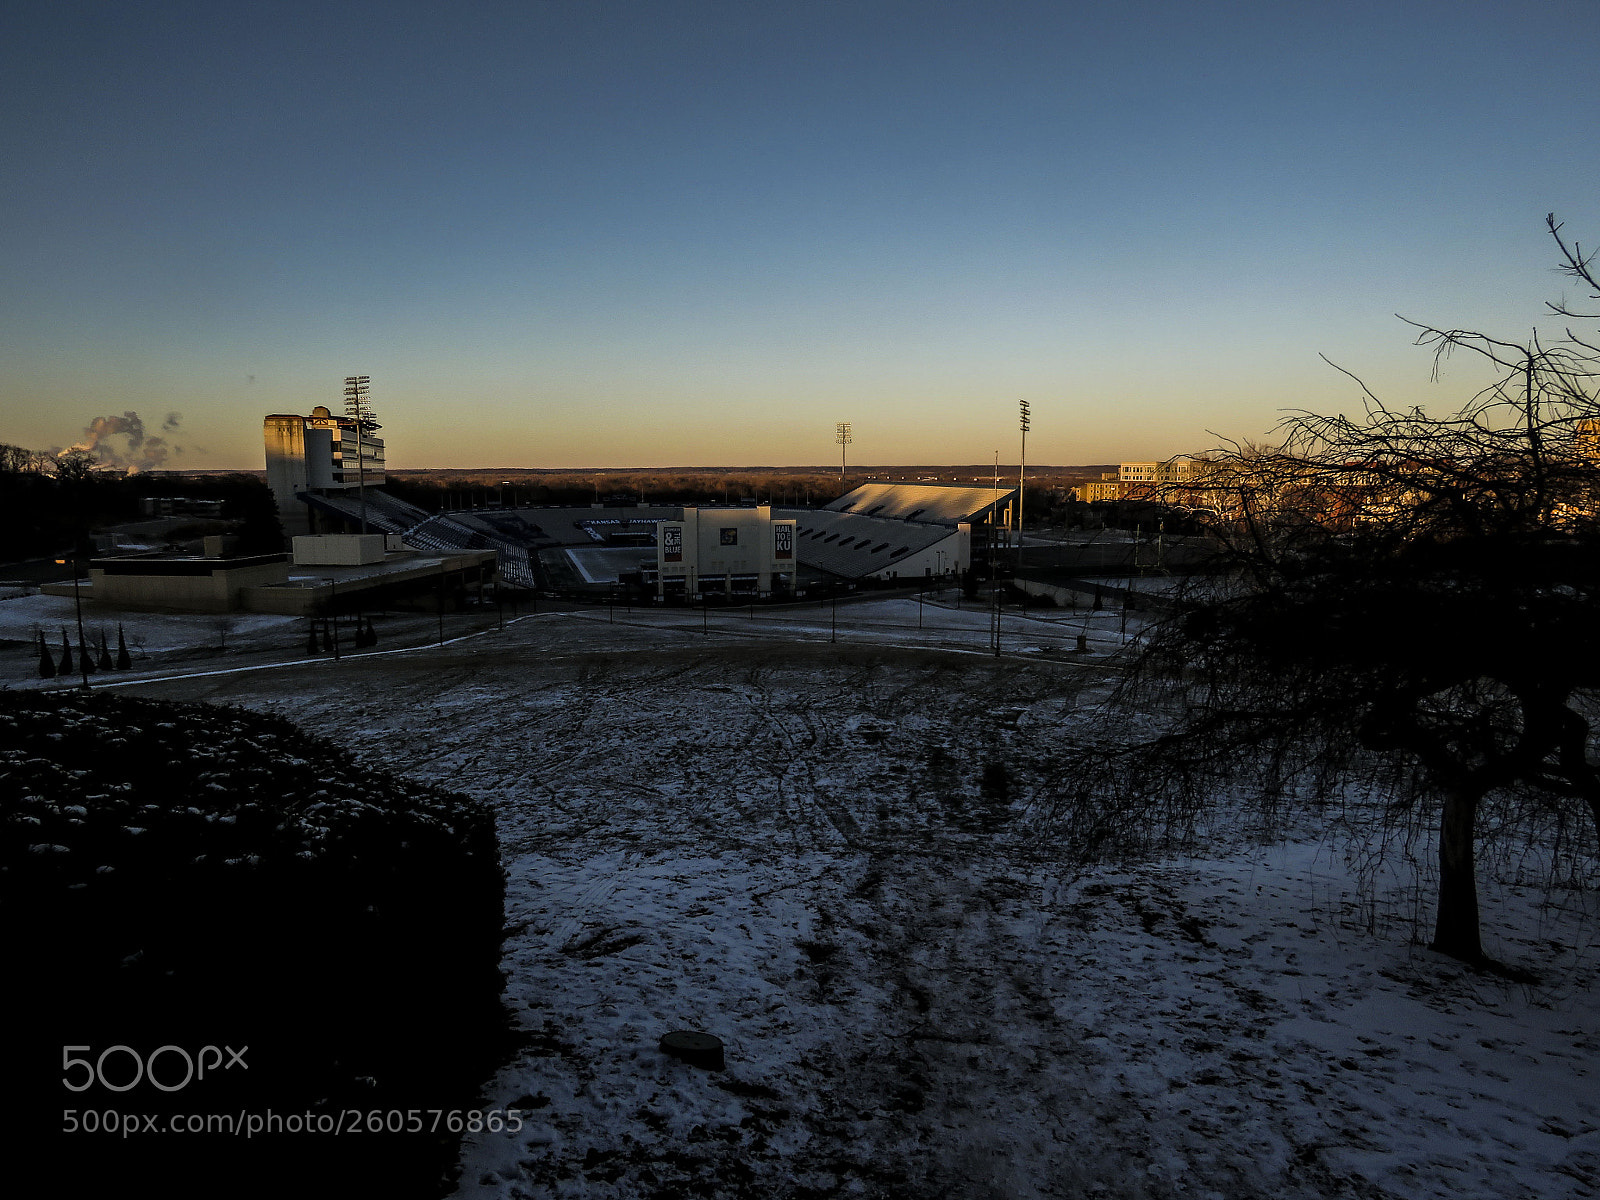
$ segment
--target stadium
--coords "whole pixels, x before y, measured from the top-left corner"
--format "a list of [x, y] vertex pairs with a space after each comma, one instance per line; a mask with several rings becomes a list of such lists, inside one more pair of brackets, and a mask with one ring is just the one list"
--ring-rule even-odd
[[824, 506], [754, 504], [707, 506], [650, 505], [616, 497], [580, 507], [496, 503], [432, 513], [387, 489], [385, 444], [368, 412], [342, 416], [318, 405], [307, 415], [278, 413], [263, 418], [264, 472], [285, 544], [242, 553], [231, 536], [209, 536], [192, 548], [103, 555], [87, 561], [87, 580], [44, 585], [46, 594], [71, 595], [129, 610], [313, 616], [387, 608], [456, 608], [519, 592], [591, 600], [623, 596], [644, 603], [751, 603], [921, 582], [942, 586], [984, 572], [998, 547], [1012, 544], [1018, 489], [958, 484], [867, 482]]
[[[285, 532], [292, 537], [384, 534], [396, 551], [430, 554], [493, 553], [499, 583], [512, 588], [584, 596], [631, 590], [660, 600], [771, 599], [842, 585], [894, 585], [919, 579], [959, 577], [985, 561], [990, 544], [1010, 536], [1018, 494], [1016, 488], [868, 482], [821, 508], [756, 505], [687, 508], [612, 500], [581, 507], [490, 506], [432, 514], [384, 489], [384, 443], [320, 406], [310, 416], [274, 415], [265, 418], [267, 476]], [[683, 547], [674, 559], [663, 545], [663, 532]], [[774, 548], [771, 555], [749, 553], [757, 548]], [[684, 541], [685, 526], [700, 532]]]

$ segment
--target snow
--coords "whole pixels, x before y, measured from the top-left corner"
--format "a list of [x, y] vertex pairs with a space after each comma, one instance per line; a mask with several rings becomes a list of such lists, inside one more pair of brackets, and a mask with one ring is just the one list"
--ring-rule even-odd
[[[206, 615], [119, 611], [84, 602], [82, 628], [94, 647], [104, 631], [112, 651], [116, 650], [118, 625], [122, 626], [134, 656], [217, 644], [219, 622], [228, 622], [227, 640], [241, 644], [254, 637], [283, 633], [294, 626], [298, 618], [270, 614], [234, 613]], [[32, 642], [41, 630], [49, 644], [58, 649], [62, 629], [66, 630], [75, 649], [77, 642], [77, 611], [74, 599], [39, 593], [0, 598], [0, 641]]]
[[[838, 640], [852, 644], [991, 651], [991, 610], [984, 599], [957, 603], [955, 589], [948, 589], [942, 599], [880, 598], [841, 601], [837, 609]], [[834, 636], [834, 611], [830, 601], [772, 607], [713, 608], [707, 615], [696, 609], [600, 608], [573, 614], [568, 618], [696, 634], [706, 627], [724, 637], [830, 642]], [[1130, 613], [1127, 634], [1123, 634], [1121, 610], [1109, 605], [1101, 610], [1032, 608], [1022, 615], [1014, 605], [1001, 612], [1003, 653], [1073, 653], [1079, 632], [1087, 633], [1092, 654], [1110, 655], [1133, 637], [1142, 619]]]
[[[828, 609], [712, 614], [673, 612], [546, 614], [441, 649], [346, 661], [338, 673], [265, 670], [141, 686], [143, 693], [235, 703], [284, 713], [376, 762], [480, 796], [496, 805], [509, 881], [505, 967], [522, 1046], [485, 1087], [484, 1105], [525, 1109], [523, 1130], [473, 1135], [464, 1145], [459, 1196], [1199, 1196], [1587, 1197], [1600, 1188], [1600, 1103], [1590, 1075], [1600, 1040], [1593, 976], [1594, 897], [1489, 880], [1484, 897], [1486, 939], [1495, 954], [1540, 972], [1536, 986], [1473, 973], [1424, 949], [1427, 916], [1403, 856], [1373, 868], [1368, 842], [1347, 843], [1305, 821], [1270, 828], [1238, 816], [1215, 819], [1192, 857], [1076, 869], [1056, 848], [1048, 813], [1054, 751], [1065, 729], [1104, 694], [1120, 614], [1093, 616], [1092, 655], [985, 654], [989, 612], [944, 610], [913, 645], [916, 600], [838, 606], [845, 642], [831, 646]], [[673, 1029], [704, 1029], [725, 1041], [728, 1070], [704, 1072], [658, 1053], [657, 1038]], [[1075, 637], [1084, 613], [1006, 618], [1016, 647]]]

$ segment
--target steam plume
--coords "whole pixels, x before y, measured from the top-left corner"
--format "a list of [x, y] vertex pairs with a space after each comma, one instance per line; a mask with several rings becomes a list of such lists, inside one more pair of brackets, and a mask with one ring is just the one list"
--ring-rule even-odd
[[[97, 416], [84, 430], [84, 440], [67, 449], [86, 451], [93, 454], [100, 469], [122, 469], [130, 474], [162, 467], [172, 453], [182, 453], [182, 447], [170, 445], [163, 436], [146, 434], [144, 424], [138, 413], [130, 410], [119, 416]], [[163, 432], [169, 433], [178, 429], [182, 414], [169, 412], [162, 423]]]

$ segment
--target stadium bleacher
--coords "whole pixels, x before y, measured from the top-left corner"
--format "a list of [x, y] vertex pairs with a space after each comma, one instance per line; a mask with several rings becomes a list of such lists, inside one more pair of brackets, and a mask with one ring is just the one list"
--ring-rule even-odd
[[[370, 531], [401, 536], [405, 544], [416, 549], [444, 553], [466, 550], [494, 550], [498, 553], [500, 578], [516, 586], [531, 588], [538, 586], [527, 548], [528, 533], [537, 536], [539, 530], [522, 522], [488, 521], [480, 514], [431, 514], [376, 487], [366, 491], [366, 522]], [[363, 507], [356, 496], [303, 493], [298, 498], [309, 506], [352, 527], [359, 527]]]
[[[953, 537], [958, 524], [985, 521], [998, 502], [995, 490], [983, 487], [870, 482], [821, 509], [774, 509], [773, 516], [797, 520], [796, 555], [801, 565], [843, 578], [889, 577], [900, 563]], [[378, 488], [367, 489], [367, 522], [370, 529], [400, 535], [408, 546], [438, 552], [493, 549], [498, 553], [501, 578], [518, 587], [539, 587], [538, 552], [566, 547], [651, 546], [657, 521], [681, 519], [682, 508], [659, 506], [621, 510], [584, 507], [527, 510], [478, 510], [431, 514]], [[303, 501], [351, 526], [360, 520], [361, 505], [356, 497], [305, 494]], [[999, 490], [998, 505], [1011, 503], [1015, 488]], [[948, 561], [955, 566], [958, 551], [953, 547]]]

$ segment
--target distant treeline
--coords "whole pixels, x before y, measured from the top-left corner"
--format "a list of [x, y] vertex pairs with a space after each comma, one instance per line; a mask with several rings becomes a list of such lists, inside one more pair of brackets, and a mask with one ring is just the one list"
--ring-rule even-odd
[[546, 473], [390, 472], [386, 479], [386, 490], [429, 511], [503, 503], [509, 506], [586, 505], [610, 500], [663, 505], [766, 503], [781, 505], [825, 504], [843, 493], [837, 474], [774, 474], [746, 471], [693, 471], [677, 472], [550, 472]]
[[[839, 472], [820, 468], [664, 468], [625, 470], [390, 470], [385, 489], [431, 512], [482, 505], [579, 505], [627, 500], [642, 504], [678, 505], [759, 503], [786, 506], [823, 505], [868, 481], [991, 484], [994, 468], [937, 466], [919, 467], [852, 468], [842, 481]], [[1099, 478], [1101, 467], [1028, 468], [1028, 501], [1041, 515], [1059, 493], [1087, 479]], [[1015, 487], [1018, 468], [1001, 466], [1000, 487]]]
[[221, 500], [223, 519], [234, 523], [241, 551], [274, 551], [282, 549], [282, 533], [271, 492], [260, 477], [247, 473], [179, 475], [173, 473], [129, 474], [96, 469], [83, 455], [71, 453], [55, 457], [8, 445], [0, 445], [0, 527], [0, 563], [75, 553], [86, 555], [92, 551], [93, 534], [115, 524], [140, 520], [143, 498], [180, 496], [195, 500]]

